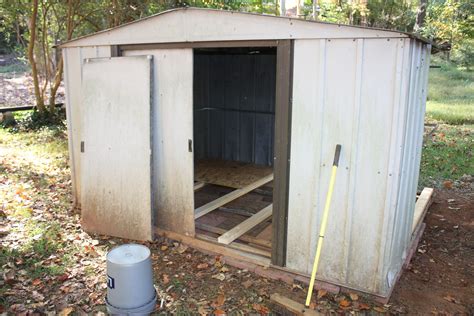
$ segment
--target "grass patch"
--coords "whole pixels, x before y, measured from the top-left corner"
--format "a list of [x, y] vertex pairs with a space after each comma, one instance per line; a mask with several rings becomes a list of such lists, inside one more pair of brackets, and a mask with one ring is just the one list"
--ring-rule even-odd
[[443, 182], [449, 180], [453, 181], [459, 179], [464, 175], [474, 175], [474, 73], [462, 70], [438, 58], [433, 58], [432, 64], [441, 66], [441, 68], [431, 68], [429, 76], [427, 110], [426, 116], [429, 121], [439, 124], [438, 129], [429, 137], [425, 140], [422, 153], [419, 188], [426, 186], [433, 187], [441, 187]]
[[0, 73], [22, 73], [30, 71], [30, 68], [28, 64], [27, 63], [16, 60], [15, 62], [4, 66], [0, 66]]
[[442, 124], [434, 134], [426, 140], [423, 146], [419, 187], [430, 186], [440, 187], [443, 181], [450, 180], [457, 180], [464, 175], [474, 175], [474, 125], [450, 125]]
[[429, 76], [427, 109], [427, 117], [432, 120], [454, 125], [467, 124], [474, 124], [474, 72], [463, 71], [457, 68], [453, 65], [445, 62], [437, 58], [433, 58], [431, 64], [441, 66], [441, 68], [434, 68], [430, 69]]

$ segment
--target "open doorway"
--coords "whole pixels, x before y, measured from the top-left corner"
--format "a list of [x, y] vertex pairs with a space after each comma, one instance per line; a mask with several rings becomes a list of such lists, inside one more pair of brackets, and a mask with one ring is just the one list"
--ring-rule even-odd
[[233, 47], [231, 48], [210, 48], [194, 49], [194, 85], [193, 89], [194, 133], [194, 192], [196, 237], [270, 258], [272, 249], [273, 173], [275, 133], [275, 115], [277, 48], [273, 47]]

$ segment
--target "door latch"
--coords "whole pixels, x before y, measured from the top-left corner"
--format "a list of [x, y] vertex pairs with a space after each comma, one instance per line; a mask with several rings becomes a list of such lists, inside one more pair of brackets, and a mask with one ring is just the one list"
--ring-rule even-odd
[[84, 153], [84, 149], [85, 145], [84, 146], [84, 141], [81, 141], [80, 145], [80, 149], [81, 153]]

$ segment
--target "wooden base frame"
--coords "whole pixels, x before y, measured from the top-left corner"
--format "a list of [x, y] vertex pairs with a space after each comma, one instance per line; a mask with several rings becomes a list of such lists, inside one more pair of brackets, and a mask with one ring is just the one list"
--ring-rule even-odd
[[[262, 250], [239, 243], [232, 242], [227, 245], [219, 244], [217, 238], [199, 234], [194, 237], [187, 236], [173, 232], [156, 228], [155, 233], [163, 237], [173, 239], [211, 255], [221, 255], [226, 263], [241, 269], [246, 269], [259, 275], [273, 279], [280, 280], [292, 285], [296, 280], [309, 285], [310, 275], [288, 269], [284, 267], [272, 265], [268, 251]], [[414, 222], [415, 231], [413, 231], [411, 244], [408, 250], [408, 255], [399, 273], [396, 278], [397, 282], [403, 272], [407, 267], [416, 250], [426, 226], [423, 222], [424, 217], [432, 201], [433, 189], [425, 188], [417, 201], [415, 208], [415, 214], [421, 213], [423, 215], [415, 215]], [[346, 287], [340, 284], [336, 284], [316, 278], [315, 289], [323, 289], [336, 294], [340, 292], [354, 292], [368, 295], [376, 301], [385, 304], [389, 301], [391, 295], [396, 283], [394, 285], [386, 296], [381, 296]], [[198, 224], [197, 228], [221, 234], [224, 230], [215, 227]], [[239, 238], [244, 241], [254, 244], [258, 244], [260, 242], [249, 236], [242, 235]]]

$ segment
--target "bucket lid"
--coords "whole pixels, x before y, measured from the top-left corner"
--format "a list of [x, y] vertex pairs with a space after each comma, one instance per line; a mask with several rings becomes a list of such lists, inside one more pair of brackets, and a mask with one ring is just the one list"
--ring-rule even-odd
[[150, 256], [150, 250], [146, 246], [135, 244], [125, 244], [115, 248], [108, 252], [107, 257], [107, 261], [115, 264], [122, 265], [135, 264], [145, 260]]

